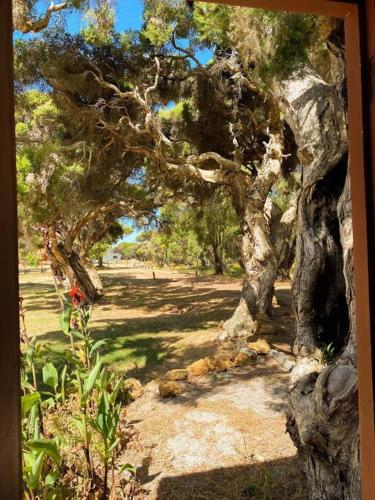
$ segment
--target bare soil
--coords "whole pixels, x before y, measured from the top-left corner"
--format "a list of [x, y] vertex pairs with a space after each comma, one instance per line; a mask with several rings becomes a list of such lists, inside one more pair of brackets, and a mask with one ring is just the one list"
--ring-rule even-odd
[[[248, 498], [263, 499], [306, 499], [295, 447], [285, 431], [287, 400], [288, 375], [270, 356], [259, 356], [251, 365], [205, 376], [185, 385], [186, 393], [172, 400], [159, 397], [158, 384], [169, 369], [182, 368], [203, 357], [220, 355], [234, 351], [232, 344], [218, 344], [216, 337], [220, 321], [227, 319], [237, 304], [241, 287], [241, 280], [226, 277], [208, 276], [199, 277], [167, 270], [157, 270], [155, 281], [150, 269], [129, 269], [119, 266], [101, 272], [107, 289], [106, 297], [95, 308], [92, 333], [99, 338], [110, 338], [107, 360], [114, 369], [126, 370], [128, 375], [140, 379], [145, 385], [145, 394], [127, 408], [127, 419], [137, 438], [132, 441], [120, 462], [136, 465], [146, 499], [180, 500], [207, 499], [235, 500]], [[34, 317], [32, 327], [48, 342], [66, 342], [57, 331], [51, 330], [52, 316], [57, 315], [50, 278], [44, 275], [39, 278], [44, 294], [35, 297], [35, 283], [30, 289], [31, 276], [21, 277], [21, 287]], [[269, 344], [290, 355], [294, 336], [294, 324], [290, 306], [290, 283], [283, 282], [276, 285], [274, 310], [275, 332], [266, 336]], [[39, 306], [45, 319], [44, 324], [36, 325]]]
[[[269, 356], [259, 356], [252, 365], [202, 377], [185, 386], [186, 393], [174, 399], [161, 399], [158, 390], [158, 383], [169, 369], [186, 367], [190, 363], [205, 356], [219, 356], [233, 351], [233, 345], [216, 342], [217, 324], [196, 335], [192, 332], [174, 343], [170, 353], [152, 376], [156, 378], [147, 384], [144, 396], [129, 407], [127, 417], [139, 436], [138, 447], [125, 453], [124, 460], [137, 464], [141, 471], [140, 477], [149, 499], [221, 499], [262, 498], [267, 499], [304, 498], [303, 483], [294, 446], [285, 430], [287, 403], [288, 374]], [[174, 315], [201, 314], [203, 309], [209, 310], [227, 294], [235, 305], [241, 285], [240, 280], [215, 277], [192, 278], [161, 271], [158, 276], [172, 281], [163, 284], [158, 313]], [[294, 323], [290, 308], [290, 283], [277, 283], [274, 305], [275, 333], [267, 336], [267, 340], [278, 349], [290, 355], [294, 336]], [[169, 293], [184, 292], [184, 298], [171, 303]], [[216, 295], [205, 300], [205, 294], [211, 293], [214, 288]]]

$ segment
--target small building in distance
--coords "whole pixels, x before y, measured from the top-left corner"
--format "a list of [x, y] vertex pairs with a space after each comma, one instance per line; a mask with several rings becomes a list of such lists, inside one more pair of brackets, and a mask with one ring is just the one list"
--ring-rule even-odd
[[121, 261], [123, 257], [122, 254], [114, 249], [109, 249], [103, 258], [103, 263], [111, 264], [112, 263], [119, 261]]

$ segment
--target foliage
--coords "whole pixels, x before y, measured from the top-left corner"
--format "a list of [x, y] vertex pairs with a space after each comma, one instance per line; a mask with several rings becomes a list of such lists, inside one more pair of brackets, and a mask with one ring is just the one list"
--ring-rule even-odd
[[257, 78], [259, 85], [268, 87], [273, 79], [285, 79], [309, 60], [309, 53], [316, 43], [317, 39], [317, 33], [316, 26], [317, 20], [315, 16], [295, 13], [277, 12], [259, 9], [241, 9], [237, 8], [232, 11], [229, 36], [232, 45], [236, 47], [253, 76]]
[[217, 190], [213, 195], [211, 199], [205, 201], [200, 210], [192, 214], [193, 226], [197, 236], [200, 245], [214, 268], [216, 273], [222, 274], [224, 270], [224, 266], [239, 259], [238, 240], [241, 234], [241, 230], [239, 220], [233, 208], [230, 198], [221, 190]]
[[174, 202], [166, 203], [160, 211], [158, 225], [155, 229], [141, 233], [134, 244], [122, 244], [117, 247], [129, 258], [139, 258], [146, 261], [150, 261], [157, 265], [180, 266], [198, 268], [213, 268], [217, 273], [222, 273], [225, 267], [239, 258], [236, 242], [240, 232], [239, 222], [228, 196], [222, 191], [217, 191], [199, 203]]
[[90, 258], [97, 261], [101, 262], [103, 258], [111, 247], [112, 245], [111, 243], [102, 241], [98, 242], [91, 248], [90, 253]]
[[[104, 499], [109, 494], [108, 473], [109, 465], [115, 473], [115, 460], [118, 450], [122, 448], [120, 431], [121, 407], [117, 395], [123, 384], [123, 379], [103, 367], [100, 351], [106, 344], [103, 340], [93, 340], [88, 327], [92, 309], [85, 304], [85, 297], [77, 287], [69, 293], [72, 302], [66, 299], [64, 310], [60, 318], [60, 323], [63, 333], [69, 337], [71, 348], [58, 360], [43, 362], [39, 359], [40, 347], [35, 337], [29, 343], [23, 360], [21, 377], [23, 394], [21, 400], [23, 448], [23, 476], [25, 492], [29, 493], [33, 499], [35, 495], [45, 498], [65, 498], [74, 492], [64, 479], [71, 467], [76, 467], [67, 451], [72, 445], [72, 440], [80, 444], [86, 469], [79, 468], [83, 483], [93, 491], [101, 491]], [[60, 414], [69, 420], [64, 422], [66, 431], [57, 433]], [[38, 369], [42, 365], [41, 378]], [[102, 466], [98, 461], [100, 456]]]
[[325, 346], [323, 353], [323, 362], [327, 364], [330, 364], [334, 359], [337, 353], [336, 352], [336, 348], [333, 342], [332, 342]]
[[225, 48], [228, 47], [229, 42], [228, 37], [231, 7], [224, 5], [197, 4], [194, 9], [194, 19], [199, 41], [204, 42], [210, 46], [214, 45]]
[[113, 34], [115, 17], [113, 7], [110, 0], [101, 1], [93, 8], [86, 10], [85, 17], [87, 21], [87, 26], [82, 31], [83, 36], [86, 41], [94, 45], [104, 45], [110, 43]]

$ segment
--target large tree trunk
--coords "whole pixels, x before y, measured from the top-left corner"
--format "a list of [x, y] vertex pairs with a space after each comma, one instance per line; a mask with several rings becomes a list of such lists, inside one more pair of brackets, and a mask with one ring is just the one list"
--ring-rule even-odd
[[220, 251], [216, 245], [212, 245], [213, 256], [214, 260], [214, 264], [215, 274], [218, 275], [223, 275], [224, 269], [223, 261], [221, 252]]
[[[282, 155], [282, 137], [278, 135], [271, 137], [262, 165], [255, 180], [242, 197], [241, 210], [244, 224], [241, 245], [241, 258], [245, 274], [241, 296], [239, 304], [231, 318], [225, 322], [218, 335], [219, 340], [233, 339], [239, 337], [248, 337], [255, 334], [270, 333], [274, 330], [271, 316], [272, 310], [272, 302], [278, 262], [270, 231], [270, 216], [267, 204], [268, 196], [271, 188], [281, 171]], [[238, 192], [233, 194], [238, 197]]]
[[[298, 204], [296, 271], [293, 293], [296, 321], [296, 338], [294, 350], [298, 360], [291, 374], [289, 431], [303, 458], [310, 495], [313, 500], [359, 499], [358, 417], [357, 402], [354, 292], [353, 288], [352, 233], [350, 186], [347, 171], [347, 146], [345, 98], [340, 87], [327, 83], [311, 71], [305, 71], [284, 82], [278, 90], [284, 115], [295, 135], [303, 168], [302, 186]], [[324, 349], [329, 343], [334, 347], [334, 357], [328, 362], [324, 355]]]
[[271, 228], [272, 239], [277, 259], [277, 280], [291, 280], [291, 269], [295, 260], [296, 240], [295, 231], [296, 221], [297, 201], [295, 197], [292, 197], [289, 208], [283, 213], [280, 209], [273, 210]]
[[68, 250], [61, 239], [50, 231], [47, 246], [47, 252], [50, 260], [53, 264], [53, 268], [58, 270], [60, 276], [63, 275], [66, 281], [65, 286], [72, 287], [79, 286], [89, 301], [93, 302], [99, 299], [103, 294], [103, 286], [100, 278], [94, 266], [89, 261], [78, 254], [74, 249]]

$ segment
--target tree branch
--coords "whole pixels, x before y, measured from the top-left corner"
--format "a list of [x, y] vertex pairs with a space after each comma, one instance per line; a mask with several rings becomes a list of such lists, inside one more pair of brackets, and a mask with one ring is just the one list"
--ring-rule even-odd
[[187, 57], [192, 59], [196, 64], [199, 68], [203, 68], [202, 64], [200, 62], [194, 55], [193, 51], [186, 49], [183, 48], [177, 45], [175, 38], [175, 34], [173, 31], [172, 35], [171, 40], [172, 45], [176, 50], [181, 52], [185, 54]]
[[26, 33], [33, 32], [37, 33], [48, 27], [52, 14], [60, 11], [66, 9], [68, 5], [66, 1], [55, 5], [53, 1], [52, 1], [46, 11], [45, 14], [37, 19], [26, 19], [23, 15], [19, 16], [15, 15], [14, 18], [14, 29], [26, 34]]

